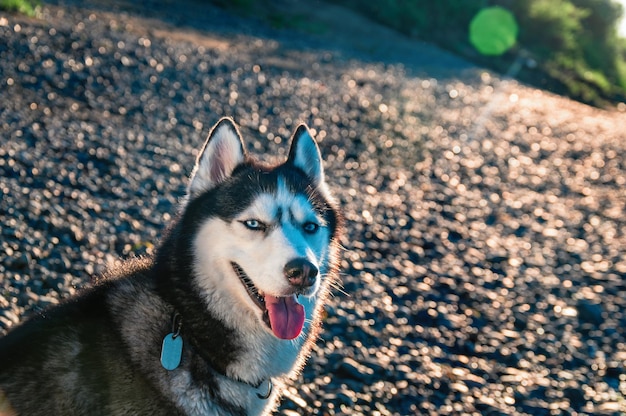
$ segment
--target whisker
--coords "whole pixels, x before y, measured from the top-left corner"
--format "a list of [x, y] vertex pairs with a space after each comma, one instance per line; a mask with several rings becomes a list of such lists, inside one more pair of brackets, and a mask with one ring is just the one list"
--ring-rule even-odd
[[[344, 288], [338, 287], [334, 287], [335, 290], [343, 295], [347, 297], [351, 297], [351, 294], [350, 294], [343, 289]], [[331, 291], [330, 294], [330, 296], [335, 297], [335, 295], [334, 291]]]
[[[337, 280], [334, 280], [330, 282], [330, 287], [335, 290], [344, 295], [351, 298], [351, 294], [350, 294], [345, 290], [341, 281]], [[331, 296], [335, 296], [332, 290], [331, 292]]]

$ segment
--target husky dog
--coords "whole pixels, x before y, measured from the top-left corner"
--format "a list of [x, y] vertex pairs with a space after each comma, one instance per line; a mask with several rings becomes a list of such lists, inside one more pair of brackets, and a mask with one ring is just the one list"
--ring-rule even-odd
[[215, 125], [197, 159], [180, 214], [171, 225], [155, 257], [128, 261], [96, 282], [92, 288], [10, 331], [0, 342], [0, 410], [4, 399], [16, 415], [266, 415], [276, 408], [284, 381], [302, 368], [319, 331], [321, 309], [337, 273], [341, 218], [327, 189], [320, 153], [306, 126], [300, 125], [294, 133], [286, 162], [267, 166], [246, 155], [239, 131], [231, 119], [224, 118]]

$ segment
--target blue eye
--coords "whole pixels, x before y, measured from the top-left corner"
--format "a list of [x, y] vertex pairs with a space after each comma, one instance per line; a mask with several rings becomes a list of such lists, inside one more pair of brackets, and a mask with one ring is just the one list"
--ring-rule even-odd
[[255, 231], [264, 231], [267, 229], [267, 225], [264, 223], [258, 220], [254, 219], [247, 219], [249, 220], [240, 221], [249, 229]]
[[313, 234], [317, 232], [319, 228], [319, 225], [313, 222], [308, 222], [304, 224], [303, 225], [303, 231], [309, 234]]

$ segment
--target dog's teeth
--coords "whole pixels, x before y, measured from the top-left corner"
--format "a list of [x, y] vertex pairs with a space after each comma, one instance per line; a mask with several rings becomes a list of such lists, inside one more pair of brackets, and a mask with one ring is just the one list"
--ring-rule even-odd
[[265, 307], [265, 299], [263, 293], [255, 286], [253, 282], [248, 275], [244, 272], [242, 268], [235, 263], [232, 262], [233, 268], [248, 292], [252, 299], [256, 301], [263, 310]]

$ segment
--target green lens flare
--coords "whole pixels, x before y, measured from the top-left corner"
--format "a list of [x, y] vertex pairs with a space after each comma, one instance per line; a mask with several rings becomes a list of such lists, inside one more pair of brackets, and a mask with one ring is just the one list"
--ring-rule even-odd
[[515, 45], [518, 33], [518, 26], [512, 13], [501, 7], [496, 6], [483, 9], [473, 18], [470, 24], [469, 31], [470, 42], [481, 54], [485, 55], [494, 56], [501, 55]]

